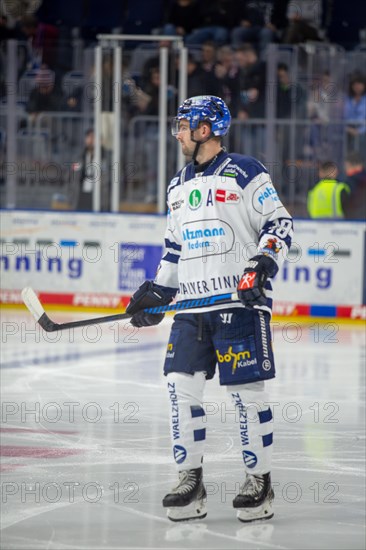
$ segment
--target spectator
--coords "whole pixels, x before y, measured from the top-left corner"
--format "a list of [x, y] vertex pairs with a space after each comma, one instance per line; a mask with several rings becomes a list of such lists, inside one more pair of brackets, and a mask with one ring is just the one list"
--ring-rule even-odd
[[245, 43], [250, 43], [255, 44], [260, 55], [265, 53], [265, 51], [268, 45], [274, 38], [274, 31], [267, 27], [266, 28], [263, 13], [256, 7], [251, 4], [247, 5], [247, 2], [236, 2], [237, 12], [236, 25], [238, 21], [241, 26], [235, 26], [231, 33], [231, 40], [233, 47], [237, 47]]
[[307, 147], [307, 156], [318, 158], [329, 158], [332, 151], [334, 156], [335, 149], [341, 145], [341, 137], [343, 130], [341, 126], [333, 121], [340, 121], [342, 117], [343, 103], [339, 87], [331, 78], [329, 71], [324, 71], [320, 78], [313, 81], [309, 93], [309, 100], [307, 104], [307, 116], [313, 122], [309, 128], [309, 144]]
[[206, 72], [192, 54], [189, 54], [187, 67], [188, 75], [188, 97], [193, 97], [199, 95], [208, 95], [221, 96], [222, 92], [221, 82], [216, 76], [214, 72]]
[[39, 113], [42, 112], [59, 111], [64, 101], [62, 94], [56, 91], [55, 86], [55, 73], [44, 66], [38, 70], [36, 77], [36, 85], [31, 91], [26, 108], [26, 112], [30, 113], [31, 120], [34, 121]]
[[198, 4], [197, 0], [173, 0], [170, 4], [167, 14], [166, 22], [163, 28], [163, 34], [168, 35], [178, 35], [184, 37], [190, 34], [193, 30], [195, 28], [201, 24], [198, 18]]
[[346, 219], [359, 219], [366, 220], [366, 170], [361, 155], [355, 151], [347, 155], [345, 163], [346, 181], [350, 188], [350, 193], [346, 198], [344, 202], [344, 214]]
[[317, 29], [308, 22], [303, 16], [301, 5], [292, 2], [288, 5], [287, 12], [287, 16], [289, 23], [287, 28], [284, 33], [283, 40], [284, 44], [298, 44], [310, 41], [321, 41]]
[[228, 42], [228, 33], [229, 19], [231, 19], [230, 10], [227, 9], [228, 0], [199, 0], [196, 20], [196, 27], [191, 34], [186, 37], [186, 45], [199, 45], [208, 40], [212, 40], [219, 46]]
[[221, 84], [223, 96], [221, 96], [229, 107], [233, 115], [236, 116], [235, 109], [235, 99], [238, 88], [239, 70], [237, 63], [235, 61], [234, 52], [230, 46], [223, 46], [218, 50], [217, 57], [217, 62], [215, 66], [215, 76], [217, 77]]
[[347, 138], [347, 151], [356, 151], [363, 152], [364, 160], [366, 155], [366, 86], [365, 77], [360, 74], [356, 74], [350, 79], [348, 95], [345, 100], [344, 113], [344, 117], [347, 124], [346, 126]]
[[236, 51], [235, 56], [239, 69], [238, 86], [235, 99], [236, 107], [234, 111], [239, 118], [243, 120], [249, 117], [254, 118], [263, 118], [265, 111], [265, 95], [266, 73], [266, 67], [264, 62], [258, 59], [258, 55], [252, 45], [244, 45]]
[[213, 72], [217, 61], [217, 49], [213, 41], [207, 41], [202, 45], [201, 52], [201, 65], [203, 70], [207, 72]]
[[[144, 195], [144, 199], [146, 203], [157, 203], [157, 175], [158, 141], [159, 136], [158, 129], [158, 121], [157, 116], [159, 111], [160, 75], [159, 68], [153, 67], [150, 71], [150, 79], [144, 89], [140, 91], [139, 98], [139, 107], [141, 112], [145, 115], [156, 117], [157, 119], [145, 122], [144, 127], [144, 141], [145, 161], [146, 163], [144, 167], [145, 171], [144, 180], [145, 184]], [[170, 94], [171, 89], [168, 89], [169, 97], [167, 98], [168, 102], [168, 113], [172, 112], [174, 96]]]
[[302, 119], [306, 118], [306, 94], [304, 89], [299, 84], [292, 82], [287, 65], [283, 63], [279, 63], [277, 69], [277, 87], [276, 110], [276, 118], [284, 120], [291, 119], [291, 124], [285, 123], [281, 123], [277, 125], [277, 141], [280, 161], [285, 165], [291, 157], [291, 150], [297, 159], [306, 152], [304, 135], [307, 129], [306, 124], [305, 127], [301, 125]]
[[265, 26], [274, 34], [272, 40], [277, 40], [281, 41], [285, 31], [288, 25], [287, 13], [287, 9], [289, 0], [274, 0], [272, 6], [271, 14], [269, 23]]
[[[83, 211], [93, 211], [93, 195], [95, 186], [96, 178], [105, 173], [105, 150], [102, 146], [102, 170], [98, 169], [94, 162], [94, 157], [95, 135], [93, 129], [88, 129], [85, 134], [84, 149], [82, 153], [80, 162], [74, 163], [72, 167], [75, 174], [77, 174], [78, 190], [78, 194], [76, 210]], [[105, 178], [101, 178], [101, 209], [105, 211], [109, 211], [109, 190], [105, 184]]]
[[284, 63], [279, 63], [277, 69], [278, 82], [277, 85], [277, 111], [276, 109], [277, 118], [286, 119], [294, 116], [298, 119], [304, 119], [306, 116], [306, 94], [304, 89], [298, 84], [292, 82], [289, 73], [288, 66]]
[[37, 18], [33, 15], [25, 15], [20, 21], [20, 28], [30, 43], [30, 51], [29, 55], [31, 68], [37, 68], [44, 64], [53, 69], [56, 68], [59, 31], [55, 26], [39, 22]]
[[338, 172], [338, 168], [334, 162], [327, 161], [322, 163], [319, 168], [319, 176], [320, 180], [310, 192], [309, 190], [307, 204], [310, 218], [344, 218], [344, 213], [343, 206], [350, 189], [348, 185], [337, 180]]

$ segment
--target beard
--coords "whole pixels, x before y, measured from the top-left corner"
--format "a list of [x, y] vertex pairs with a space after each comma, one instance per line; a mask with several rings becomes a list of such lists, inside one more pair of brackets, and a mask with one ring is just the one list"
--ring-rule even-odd
[[195, 147], [195, 143], [193, 141], [192, 144], [182, 144], [182, 151], [183, 155], [189, 158], [192, 158]]

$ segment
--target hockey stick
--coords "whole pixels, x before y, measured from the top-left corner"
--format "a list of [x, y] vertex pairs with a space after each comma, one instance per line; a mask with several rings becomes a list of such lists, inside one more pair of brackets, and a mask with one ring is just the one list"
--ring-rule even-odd
[[[117, 314], [113, 315], [58, 324], [54, 322], [49, 318], [37, 296], [32, 288], [26, 287], [21, 292], [22, 298], [24, 303], [30, 312], [43, 329], [47, 332], [52, 332], [60, 330], [116, 321], [131, 318], [131, 315], [127, 313]], [[171, 305], [162, 306], [145, 309], [145, 312], [154, 314], [159, 313], [165, 313], [169, 311], [179, 311], [185, 309], [205, 307], [214, 304], [229, 303], [237, 299], [237, 294], [223, 294], [221, 295], [198, 299], [184, 300]]]

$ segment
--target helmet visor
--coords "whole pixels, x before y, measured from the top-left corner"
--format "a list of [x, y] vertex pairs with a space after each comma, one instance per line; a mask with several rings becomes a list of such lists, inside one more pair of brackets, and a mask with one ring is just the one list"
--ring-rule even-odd
[[191, 129], [189, 120], [181, 116], [176, 116], [178, 117], [174, 117], [171, 121], [171, 132], [173, 136], [177, 136], [179, 132], [183, 132], [190, 131]]

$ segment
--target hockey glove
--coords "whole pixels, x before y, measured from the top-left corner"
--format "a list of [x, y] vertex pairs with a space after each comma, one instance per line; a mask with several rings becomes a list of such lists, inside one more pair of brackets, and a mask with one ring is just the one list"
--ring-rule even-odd
[[156, 307], [169, 304], [173, 299], [177, 289], [173, 289], [157, 285], [151, 281], [145, 281], [133, 295], [126, 309], [126, 312], [132, 315], [130, 322], [133, 326], [138, 327], [157, 325], [164, 319], [164, 313], [152, 314], [144, 312], [144, 308]]
[[248, 308], [251, 309], [255, 306], [266, 306], [267, 300], [264, 288], [268, 278], [275, 276], [278, 270], [278, 267], [276, 263], [270, 256], [264, 255], [257, 255], [250, 259], [248, 267], [244, 271], [243, 275], [239, 283], [237, 288], [239, 300]]

